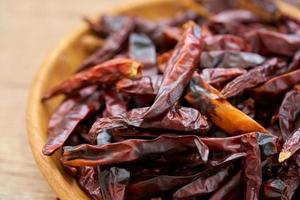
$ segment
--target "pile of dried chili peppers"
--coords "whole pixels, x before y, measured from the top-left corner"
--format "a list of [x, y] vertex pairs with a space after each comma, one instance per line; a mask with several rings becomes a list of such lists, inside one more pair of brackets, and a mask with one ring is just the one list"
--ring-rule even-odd
[[49, 138], [43, 149], [43, 153], [48, 156], [59, 150], [62, 165], [67, 172], [76, 178], [79, 184], [93, 199], [103, 200], [168, 199], [208, 199], [212, 200], [231, 199], [300, 199], [300, 22], [290, 17], [281, 15], [267, 20], [247, 10], [224, 10], [206, 19], [189, 9], [172, 18], [154, 21], [132, 16], [103, 16], [97, 22], [86, 19], [91, 29], [93, 39], [87, 41], [99, 40], [91, 56], [85, 59], [76, 73], [44, 95], [43, 102], [62, 93], [67, 97], [50, 117], [48, 128]]

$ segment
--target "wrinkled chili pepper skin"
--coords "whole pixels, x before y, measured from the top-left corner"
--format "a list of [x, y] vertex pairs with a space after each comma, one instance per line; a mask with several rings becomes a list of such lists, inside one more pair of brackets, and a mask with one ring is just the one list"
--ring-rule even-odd
[[217, 87], [221, 86], [223, 82], [229, 81], [236, 77], [241, 75], [247, 72], [246, 70], [238, 68], [210, 68], [206, 69], [203, 69], [201, 73], [201, 75], [204, 81], [205, 81], [213, 86]]
[[263, 132], [267, 132], [262, 126], [233, 106], [227, 101], [219, 96], [218, 92], [208, 84], [198, 75], [194, 75], [194, 76], [190, 84], [189, 91], [185, 98], [192, 106], [198, 109], [205, 114], [219, 127], [231, 135], [236, 135], [244, 133], [259, 131]]
[[282, 62], [281, 62], [276, 58], [272, 58], [274, 59], [267, 60], [266, 62], [259, 66], [250, 70], [246, 73], [229, 82], [221, 92], [221, 95], [226, 98], [232, 97], [239, 94], [247, 89], [252, 88], [258, 85], [267, 81], [272, 78], [276, 75], [283, 73], [286, 67], [286, 63]]
[[126, 112], [127, 110], [127, 105], [125, 100], [114, 90], [106, 90], [104, 93], [105, 109], [104, 116], [115, 116]]
[[297, 128], [300, 128], [300, 126], [298, 118], [300, 111], [300, 91], [298, 90], [292, 90], [286, 94], [284, 99], [280, 107], [279, 112], [279, 120], [281, 132], [284, 140], [287, 140], [293, 133]]
[[138, 78], [141, 74], [141, 63], [137, 62], [130, 59], [122, 58], [117, 58], [112, 60], [111, 60], [95, 66], [94, 67], [76, 74], [71, 77], [59, 85], [55, 87], [43, 96], [44, 101], [45, 100], [60, 94], [71, 94], [80, 89], [91, 85], [104, 84], [111, 84], [116, 82], [122, 78], [122, 77], [127, 78]]
[[201, 55], [201, 62], [200, 67], [203, 68], [247, 68], [256, 66], [263, 63], [266, 59], [258, 54], [248, 52], [244, 52], [228, 50], [216, 50], [218, 51], [213, 51], [203, 52]]
[[300, 148], [300, 129], [299, 129], [295, 131], [285, 142], [279, 155], [279, 162], [283, 162], [285, 160], [289, 158], [297, 152]]
[[103, 200], [103, 196], [101, 194], [100, 190], [100, 186], [98, 177], [98, 173], [96, 167], [92, 167], [87, 166], [83, 167], [80, 167], [79, 169], [78, 182], [81, 188], [82, 188], [95, 200]]
[[133, 19], [129, 18], [126, 19], [128, 20], [123, 20], [124, 24], [122, 24], [121, 28], [116, 31], [117, 32], [112, 32], [109, 36], [105, 41], [102, 47], [90, 56], [81, 64], [80, 69], [81, 70], [100, 64], [114, 57], [120, 50], [122, 46], [126, 41], [128, 38], [130, 33], [133, 31], [134, 27], [134, 23]]
[[156, 62], [156, 50], [154, 45], [150, 38], [144, 34], [142, 34], [132, 33], [129, 38], [129, 50], [130, 58], [134, 60], [136, 60], [142, 63], [143, 65], [143, 75], [150, 75], [157, 74]]
[[173, 198], [176, 199], [186, 199], [196, 197], [200, 197], [213, 192], [218, 188], [219, 188], [224, 181], [230, 175], [230, 171], [229, 167], [227, 167], [208, 177], [202, 177], [184, 186], [178, 190], [173, 194]]
[[228, 199], [228, 195], [233, 192], [237, 192], [235, 190], [241, 183], [242, 176], [242, 172], [240, 169], [232, 178], [215, 192], [209, 199], [210, 200], [226, 200]]
[[160, 75], [154, 75], [156, 76], [143, 77], [140, 79], [135, 80], [127, 79], [123, 79], [118, 82], [117, 82], [116, 86], [117, 90], [127, 94], [134, 95], [153, 95], [153, 96], [157, 95], [158, 91], [162, 81], [162, 76]]
[[99, 100], [101, 95], [101, 94], [93, 89], [88, 92], [94, 92], [94, 94], [89, 94], [89, 96], [86, 96], [68, 99], [64, 101], [52, 115], [50, 118], [48, 126], [48, 140], [42, 150], [44, 155], [51, 155], [62, 146], [78, 125], [82, 121], [95, 112], [100, 108], [101, 104]]
[[188, 24], [184, 34], [181, 39], [175, 48], [171, 58], [168, 62], [166, 69], [164, 73], [162, 82], [155, 100], [153, 104], [145, 114], [143, 118], [151, 118], [159, 116], [176, 103], [177, 100], [179, 99], [188, 83], [193, 73], [193, 71], [199, 62], [201, 51], [201, 31], [199, 26], [193, 23]]
[[146, 158], [148, 159], [167, 161], [169, 157], [168, 154], [187, 152], [198, 152], [204, 162], [206, 162], [208, 158], [209, 151], [206, 145], [202, 142], [200, 138], [191, 135], [189, 136], [160, 136], [159, 138], [152, 140], [127, 140], [122, 142], [103, 145], [99, 146], [87, 145], [86, 144], [75, 147], [67, 146], [69, 147], [64, 147], [64, 154], [62, 158], [64, 164], [71, 166], [93, 166], [97, 165], [100, 166], [109, 165], [127, 162], [132, 162], [141, 161]]
[[269, 98], [269, 99], [278, 97], [285, 93], [289, 90], [295, 85], [299, 83], [300, 83], [300, 70], [296, 70], [282, 75], [277, 76], [271, 79], [260, 86], [253, 89], [253, 95], [257, 98], [262, 99]]
[[130, 111], [121, 115], [109, 118], [101, 118], [96, 121], [93, 125], [89, 133], [92, 140], [93, 141], [101, 130], [117, 128], [125, 128], [129, 126], [137, 127], [142, 128], [163, 129], [179, 131], [186, 132], [196, 132], [199, 134], [203, 134], [209, 129], [209, 125], [206, 119], [198, 110], [190, 108], [182, 107], [174, 107], [170, 109], [166, 114], [158, 118], [154, 119], [143, 119], [143, 115], [148, 108], [147, 106], [143, 108], [137, 108]]
[[244, 173], [246, 184], [246, 200], [258, 200], [259, 198], [259, 194], [262, 181], [262, 173], [261, 160], [261, 156], [259, 147], [255, 134], [245, 134], [242, 138], [242, 143], [244, 147], [247, 154], [245, 160], [244, 169]]
[[251, 47], [248, 42], [244, 39], [240, 37], [233, 35], [227, 34], [223, 34], [225, 35], [212, 35], [208, 36], [203, 39], [204, 47], [204, 51], [213, 51], [222, 50], [241, 51], [246, 51], [246, 52], [251, 50]]
[[286, 56], [292, 56], [299, 50], [300, 44], [300, 37], [299, 35], [291, 34], [285, 34], [267, 30], [261, 29], [253, 31], [248, 37], [248, 41], [250, 41], [252, 47], [254, 47], [253, 51], [261, 54], [266, 55], [274, 54]]

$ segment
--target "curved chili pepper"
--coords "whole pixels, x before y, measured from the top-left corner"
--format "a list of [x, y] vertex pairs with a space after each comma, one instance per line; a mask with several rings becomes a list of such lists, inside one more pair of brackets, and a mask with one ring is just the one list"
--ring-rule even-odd
[[193, 73], [193, 71], [199, 62], [201, 50], [201, 31], [199, 26], [193, 23], [188, 24], [184, 34], [180, 42], [176, 46], [171, 58], [168, 62], [159, 91], [153, 104], [147, 111], [144, 116], [144, 118], [153, 118], [159, 116], [173, 106], [176, 102], [181, 96]]
[[60, 94], [71, 94], [80, 89], [91, 85], [104, 84], [111, 84], [116, 82], [124, 77], [129, 78], [136, 78], [141, 76], [141, 63], [137, 62], [130, 59], [122, 58], [118, 58], [105, 62], [87, 70], [78, 73], [72, 76], [68, 79], [59, 85], [55, 87], [43, 96], [43, 100], [48, 99]]

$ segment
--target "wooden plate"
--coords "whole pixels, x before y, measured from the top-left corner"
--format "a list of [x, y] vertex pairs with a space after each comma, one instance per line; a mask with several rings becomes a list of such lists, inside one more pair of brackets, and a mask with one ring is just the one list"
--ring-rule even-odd
[[[58, 153], [51, 157], [44, 156], [41, 152], [43, 146], [46, 142], [47, 136], [47, 125], [50, 114], [62, 99], [58, 98], [42, 104], [40, 100], [43, 93], [52, 87], [68, 77], [74, 72], [84, 58], [87, 57], [87, 53], [81, 41], [82, 37], [89, 34], [88, 28], [85, 24], [81, 24], [71, 35], [67, 36], [49, 56], [45, 60], [36, 76], [31, 88], [28, 101], [27, 114], [27, 125], [29, 140], [34, 157], [39, 168], [53, 190], [62, 200], [73, 199], [84, 200], [89, 198], [79, 187], [74, 178], [67, 175], [63, 170], [58, 159]], [[175, 0], [144, 0], [136, 4], [108, 11], [109, 14], [123, 14], [136, 15], [151, 19], [156, 19], [164, 17], [170, 17], [180, 10], [185, 9]], [[297, 14], [299, 18], [299, 12], [295, 12], [291, 12]], [[289, 6], [285, 11], [290, 10]]]

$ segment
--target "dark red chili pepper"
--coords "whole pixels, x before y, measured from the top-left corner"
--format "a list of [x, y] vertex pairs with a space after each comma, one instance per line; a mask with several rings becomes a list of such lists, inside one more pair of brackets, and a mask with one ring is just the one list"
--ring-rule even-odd
[[254, 13], [247, 10], [238, 10], [234, 9], [236, 10], [229, 10], [223, 11], [213, 16], [210, 20], [214, 22], [221, 23], [248, 23], [259, 22], [261, 21]]
[[221, 92], [221, 95], [226, 98], [232, 97], [239, 94], [247, 89], [252, 88], [258, 85], [267, 81], [275, 76], [283, 73], [286, 67], [286, 63], [284, 62], [280, 62], [278, 59], [274, 58], [269, 60], [268, 60], [264, 63], [261, 65], [250, 70], [246, 73], [229, 82]]
[[81, 64], [80, 69], [81, 70], [100, 64], [114, 57], [121, 49], [121, 48], [127, 40], [129, 36], [129, 34], [133, 31], [134, 27], [134, 22], [132, 18], [127, 18], [126, 20], [122, 20], [123, 24], [122, 24], [121, 28], [116, 31], [110, 33], [109, 37], [105, 40], [103, 46], [102, 46], [94, 53], [90, 56]]
[[279, 162], [282, 162], [289, 158], [297, 152], [300, 148], [300, 129], [299, 129], [295, 131], [285, 142], [279, 155]]
[[300, 111], [300, 90], [292, 90], [286, 94], [284, 99], [280, 107], [279, 114], [279, 120], [281, 132], [284, 140], [286, 140], [292, 136], [293, 132], [300, 128], [300, 123], [298, 119], [298, 118]]
[[64, 153], [62, 159], [64, 164], [71, 166], [102, 166], [122, 163], [127, 162], [134, 162], [141, 161], [145, 159], [150, 160], [157, 160], [161, 158], [167, 162], [170, 157], [168, 156], [175, 153], [194, 152], [198, 152], [202, 159], [205, 163], [208, 159], [208, 155], [209, 151], [207, 147], [201, 140], [199, 137], [190, 135], [191, 136], [161, 136], [156, 139], [152, 140], [127, 140], [122, 142], [96, 146], [86, 144], [74, 147], [70, 146], [64, 147]]
[[182, 38], [175, 48], [171, 58], [168, 62], [159, 91], [153, 104], [145, 114], [143, 118], [152, 118], [156, 117], [160, 115], [166, 111], [175, 104], [182, 94], [191, 77], [196, 66], [198, 65], [202, 48], [201, 47], [201, 31], [199, 26], [193, 23], [189, 23]]
[[208, 177], [201, 177], [194, 181], [182, 187], [176, 191], [173, 195], [173, 199], [190, 199], [192, 198], [204, 196], [213, 192], [219, 188], [228, 177], [230, 174], [230, 167], [227, 167], [223, 169]]
[[203, 39], [204, 46], [204, 50], [207, 51], [227, 50], [242, 51], [250, 51], [251, 49], [251, 47], [248, 42], [244, 39], [240, 37], [228, 34], [224, 35], [214, 35], [208, 36]]
[[118, 116], [107, 118], [101, 118], [96, 121], [93, 125], [89, 133], [93, 142], [97, 136], [97, 134], [103, 130], [111, 129], [116, 128], [125, 128], [129, 126], [137, 127], [141, 128], [164, 129], [177, 131], [188, 132], [197, 132], [197, 134], [202, 134], [206, 133], [209, 128], [209, 125], [206, 119], [200, 112], [195, 109], [183, 107], [179, 107], [175, 106], [170, 109], [166, 114], [158, 118], [152, 119], [143, 119], [143, 115], [146, 110], [148, 110], [148, 107], [134, 109], [126, 113], [122, 114]]
[[48, 128], [48, 140], [43, 149], [43, 155], [52, 155], [56, 150], [60, 148], [72, 133], [81, 121], [82, 121], [95, 112], [99, 109], [101, 105], [100, 100], [100, 92], [98, 92], [92, 89], [88, 92], [92, 92], [88, 95], [73, 98], [65, 100], [52, 115], [49, 121]]
[[114, 90], [106, 90], [104, 93], [105, 109], [105, 111], [103, 115], [105, 117], [111, 116], [115, 116], [126, 112], [127, 110], [127, 104], [125, 100]]
[[143, 75], [150, 75], [157, 74], [156, 61], [156, 50], [154, 45], [149, 37], [144, 34], [142, 34], [132, 33], [129, 38], [129, 50], [130, 58], [134, 60], [136, 60], [142, 63], [143, 65]]
[[130, 59], [122, 58], [117, 58], [112, 60], [105, 62], [94, 67], [76, 74], [72, 76], [68, 79], [59, 85], [55, 87], [43, 96], [44, 101], [45, 100], [60, 94], [71, 94], [80, 89], [91, 85], [104, 84], [112, 84], [125, 77], [128, 78], [138, 78], [141, 74], [141, 63], [137, 62]]
[[203, 52], [201, 55], [201, 62], [200, 67], [203, 68], [247, 68], [254, 67], [258, 65], [263, 63], [266, 59], [258, 54], [248, 52], [244, 52], [228, 50], [216, 50], [218, 51], [213, 51]]
[[100, 186], [98, 177], [98, 173], [96, 167], [92, 167], [87, 166], [78, 168], [79, 170], [78, 178], [78, 182], [81, 188], [82, 188], [95, 200], [102, 200], [103, 198], [100, 191]]

